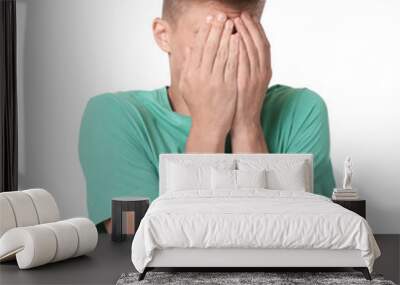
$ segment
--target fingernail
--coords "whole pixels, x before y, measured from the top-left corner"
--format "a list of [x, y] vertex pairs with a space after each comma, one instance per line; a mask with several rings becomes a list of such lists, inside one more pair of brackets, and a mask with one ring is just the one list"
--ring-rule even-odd
[[207, 23], [211, 23], [213, 19], [213, 17], [214, 16], [210, 15], [206, 17], [206, 21]]
[[226, 20], [226, 15], [222, 13], [219, 13], [217, 17], [218, 21], [223, 22]]

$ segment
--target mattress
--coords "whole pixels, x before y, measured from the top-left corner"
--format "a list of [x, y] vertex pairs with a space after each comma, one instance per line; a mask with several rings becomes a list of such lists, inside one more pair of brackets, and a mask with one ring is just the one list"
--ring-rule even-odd
[[228, 190], [217, 193], [212, 193], [196, 191], [182, 191], [165, 193], [154, 201], [140, 224], [132, 244], [132, 261], [136, 269], [141, 273], [152, 260], [156, 250], [171, 249], [176, 248], [187, 249], [305, 249], [359, 250], [367, 268], [372, 271], [374, 260], [379, 256], [380, 252], [367, 221], [360, 216], [334, 203], [328, 198], [307, 192], [258, 189], [249, 189], [237, 191]]

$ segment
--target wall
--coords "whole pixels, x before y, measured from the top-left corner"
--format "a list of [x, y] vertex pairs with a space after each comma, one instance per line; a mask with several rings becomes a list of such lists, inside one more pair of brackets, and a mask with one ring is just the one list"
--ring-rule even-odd
[[[85, 184], [78, 160], [77, 148], [80, 119], [88, 98], [103, 92], [134, 89], [153, 88], [168, 84], [169, 79], [167, 59], [154, 44], [151, 33], [151, 19], [159, 14], [161, 1], [101, 0], [17, 0], [19, 84], [18, 88], [20, 131], [20, 188], [44, 187], [53, 193], [59, 203], [64, 218], [86, 214], [85, 201]], [[263, 20], [272, 45], [274, 77], [273, 82], [314, 89], [323, 96], [329, 108], [332, 148], [332, 158], [337, 182], [341, 184], [344, 158], [348, 154], [353, 157], [355, 170], [354, 184], [367, 200], [367, 216], [375, 233], [400, 233], [400, 184], [398, 174], [400, 155], [400, 129], [400, 113], [398, 109], [400, 58], [397, 52], [400, 48], [400, 40], [397, 34], [400, 27], [400, 18], [396, 17], [400, 8], [400, 2], [393, 0], [341, 0], [329, 1], [307, 0], [303, 1], [269, 0]]]

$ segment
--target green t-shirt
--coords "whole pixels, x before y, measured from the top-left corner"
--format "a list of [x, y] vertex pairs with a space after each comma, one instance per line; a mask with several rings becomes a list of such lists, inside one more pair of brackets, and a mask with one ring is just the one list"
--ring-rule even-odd
[[[79, 150], [80, 160], [86, 180], [87, 200], [89, 216], [95, 224], [111, 217], [111, 201], [114, 196], [145, 196], [153, 200], [158, 196], [158, 169], [159, 153], [183, 153], [191, 125], [191, 117], [179, 114], [173, 111], [169, 102], [167, 88], [165, 87], [151, 91], [132, 91], [104, 94], [90, 98], [83, 116], [80, 132]], [[262, 110], [261, 122], [268, 148], [271, 153], [314, 153], [314, 193], [330, 196], [335, 184], [329, 153], [330, 149], [328, 115], [325, 103], [319, 95], [308, 89], [297, 89], [282, 85], [275, 85], [269, 88]], [[226, 143], [226, 153], [231, 152], [230, 140], [228, 136]]]

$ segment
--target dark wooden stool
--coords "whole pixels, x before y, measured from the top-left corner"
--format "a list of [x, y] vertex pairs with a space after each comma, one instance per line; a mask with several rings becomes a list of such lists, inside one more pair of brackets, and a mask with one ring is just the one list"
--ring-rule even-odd
[[127, 225], [124, 216], [126, 217], [126, 213], [134, 212], [135, 218], [135, 233], [137, 229], [149, 206], [149, 199], [144, 197], [117, 197], [112, 199], [112, 240], [117, 242], [122, 241], [126, 239], [127, 235], [124, 231]]

